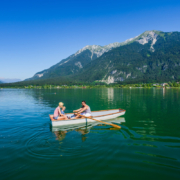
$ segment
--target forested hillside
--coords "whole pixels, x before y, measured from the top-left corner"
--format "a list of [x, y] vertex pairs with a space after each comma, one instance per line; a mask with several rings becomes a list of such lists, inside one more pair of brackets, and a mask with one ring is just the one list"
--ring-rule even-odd
[[162, 33], [157, 37], [157, 41], [153, 46], [153, 51], [151, 47], [152, 45], [152, 40], [150, 40], [145, 44], [140, 44], [139, 42], [135, 41], [130, 44], [120, 47], [114, 49], [102, 55], [98, 60], [90, 62], [80, 73], [76, 75], [76, 79], [78, 79], [81, 81], [87, 81], [91, 82], [97, 80], [104, 82], [111, 83], [119, 81], [164, 81], [180, 79], [180, 32], [174, 32], [172, 33]]

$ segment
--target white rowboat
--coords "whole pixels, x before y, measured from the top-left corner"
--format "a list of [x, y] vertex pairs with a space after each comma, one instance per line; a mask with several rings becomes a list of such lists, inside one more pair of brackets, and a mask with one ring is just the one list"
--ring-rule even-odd
[[[116, 118], [125, 114], [126, 110], [122, 109], [114, 109], [110, 110], [106, 110], [96, 111], [92, 111], [92, 115], [91, 117], [95, 119], [104, 121], [107, 120], [111, 119]], [[94, 122], [96, 121], [86, 118], [73, 119], [65, 120], [55, 120], [53, 117], [53, 115], [49, 115], [51, 122], [52, 126], [59, 126], [75, 124], [86, 123], [90, 122]], [[72, 113], [67, 113], [66, 115], [68, 116], [72, 116], [74, 114]]]

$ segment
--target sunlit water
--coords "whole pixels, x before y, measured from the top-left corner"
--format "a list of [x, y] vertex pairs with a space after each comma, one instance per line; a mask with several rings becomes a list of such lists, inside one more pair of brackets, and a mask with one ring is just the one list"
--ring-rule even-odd
[[[0, 179], [79, 179], [156, 179], [180, 179], [180, 89], [117, 89], [110, 88], [106, 89], [72, 89], [50, 90], [0, 89]], [[67, 113], [80, 107], [82, 100], [86, 100], [92, 110], [99, 110], [121, 108], [126, 110], [125, 116], [109, 121], [122, 126], [122, 130], [117, 130], [109, 126], [105, 126], [101, 124], [92, 124], [55, 128], [50, 127], [49, 114], [52, 114], [60, 100], [65, 103]]]

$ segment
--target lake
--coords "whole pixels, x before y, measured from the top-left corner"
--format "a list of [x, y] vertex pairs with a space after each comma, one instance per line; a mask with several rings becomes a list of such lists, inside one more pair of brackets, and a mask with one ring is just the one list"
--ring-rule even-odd
[[[86, 179], [104, 180], [113, 179], [158, 179], [180, 179], [180, 89], [160, 89], [152, 88], [148, 89], [138, 88], [131, 89], [102, 88], [98, 89], [38, 89], [0, 89], [0, 170], [1, 180], [15, 179], [34, 179], [32, 180], [41, 179], [79, 179], [77, 180]], [[126, 110], [126, 115], [108, 121], [123, 126], [119, 131], [109, 126], [95, 123], [73, 127], [52, 128], [50, 125], [49, 114], [52, 114], [60, 101], [65, 103], [67, 113], [79, 108], [82, 100], [85, 100], [92, 110], [100, 110], [121, 108]]]

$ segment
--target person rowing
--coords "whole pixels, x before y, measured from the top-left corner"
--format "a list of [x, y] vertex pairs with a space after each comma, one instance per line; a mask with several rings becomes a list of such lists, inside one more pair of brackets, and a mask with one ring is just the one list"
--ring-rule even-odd
[[58, 107], [55, 109], [53, 117], [55, 120], [67, 120], [68, 118], [65, 114], [64, 112], [66, 107], [65, 108], [64, 103], [60, 102]]
[[91, 116], [91, 112], [90, 108], [86, 103], [85, 101], [82, 101], [82, 107], [80, 109], [76, 110], [73, 111], [75, 116], [75, 119], [81, 118], [81, 115], [88, 117], [89, 117]]

